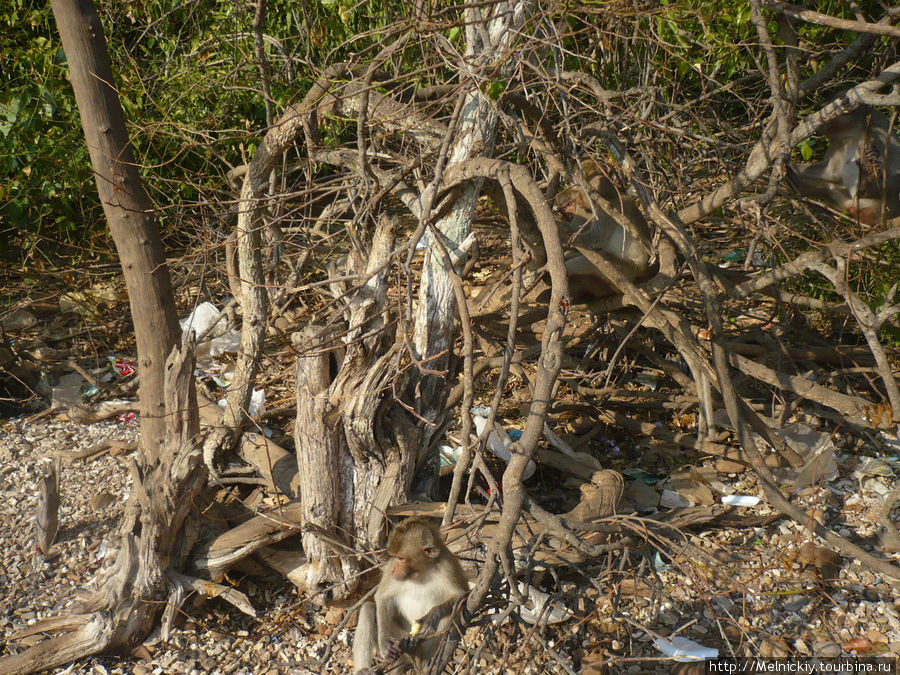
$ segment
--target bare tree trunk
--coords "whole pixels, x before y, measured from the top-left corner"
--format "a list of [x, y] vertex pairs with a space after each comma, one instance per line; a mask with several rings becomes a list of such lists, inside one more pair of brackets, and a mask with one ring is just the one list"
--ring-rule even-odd
[[[465, 184], [448, 214], [436, 223], [428, 240], [417, 307], [414, 340], [417, 356], [426, 366], [428, 371], [446, 371], [449, 365], [456, 315], [453, 285], [447, 259], [461, 270], [464, 265], [468, 238], [471, 234], [475, 208], [481, 189], [481, 180]], [[492, 8], [472, 8], [465, 10], [468, 41], [466, 55], [469, 60], [482, 66], [485, 73], [494, 73], [497, 63], [506, 56], [524, 21], [528, 3], [516, 1], [495, 4]], [[453, 140], [448, 165], [456, 164], [477, 156], [492, 157], [499, 114], [492, 103], [479, 89], [474, 89], [465, 96], [458, 129]], [[423, 470], [420, 480], [420, 492], [430, 492], [439, 469], [436, 449], [432, 450], [432, 430], [441, 429], [450, 378], [435, 374], [424, 374], [416, 403], [419, 414], [435, 425], [423, 426], [419, 462]], [[500, 78], [511, 73], [513, 61], [509, 60], [500, 68]], [[480, 12], [494, 11], [494, 16], [486, 22]], [[479, 26], [484, 26], [486, 30], [475, 30]]]
[[[380, 218], [375, 229], [370, 256], [363, 271], [370, 279], [346, 308], [349, 329], [340, 342], [333, 338], [335, 331], [309, 327], [293, 340], [301, 351], [296, 368], [297, 412], [294, 432], [305, 525], [311, 526], [304, 534], [304, 547], [308, 561], [305, 571], [305, 586], [313, 590], [335, 583], [334, 595], [344, 595], [354, 587], [358, 569], [356, 559], [346, 556], [347, 551], [374, 547], [383, 543], [385, 510], [393, 502], [407, 500], [415, 459], [418, 436], [406, 413], [396, 408], [393, 399], [383, 396], [397, 374], [400, 350], [385, 326], [385, 315], [388, 263], [394, 245], [394, 223], [387, 215]], [[330, 359], [334, 359], [336, 368], [330, 368]]]
[[199, 420], [193, 377], [194, 344], [175, 348], [180, 333], [162, 243], [149, 199], [144, 191], [129, 143], [123, 112], [118, 100], [99, 16], [89, 0], [53, 0], [52, 5], [64, 46], [100, 197], [120, 258], [128, 290], [139, 357], [142, 449], [133, 469], [134, 488], [120, 532], [120, 546], [115, 565], [102, 576], [97, 595], [79, 607], [66, 633], [42, 642], [21, 653], [0, 659], [0, 673], [28, 673], [68, 663], [75, 659], [113, 649], [134, 647], [149, 633], [170, 589], [169, 566], [180, 564], [193, 543], [181, 537], [182, 526], [206, 480], [198, 434]]
[[39, 643], [19, 654], [0, 658], [0, 672], [11, 675], [29, 673], [66, 664], [79, 658], [119, 648], [131, 648], [140, 643], [152, 628], [159, 612], [163, 609], [170, 586], [168, 575], [169, 567], [180, 565], [194, 543], [181, 537], [182, 527], [206, 481], [199, 431], [199, 419], [193, 380], [194, 344], [190, 343], [184, 348], [175, 348], [167, 363], [164, 389], [168, 404], [164, 415], [168, 424], [167, 441], [160, 450], [160, 462], [142, 462], [133, 471], [134, 495], [127, 508], [115, 564], [100, 578], [98, 595], [72, 609], [72, 622], [62, 629], [71, 631]]
[[148, 462], [154, 462], [165, 441], [163, 366], [180, 333], [166, 260], [152, 205], [143, 187], [128, 136], [124, 115], [117, 94], [100, 18], [90, 0], [52, 0], [52, 6], [62, 40], [102, 205], [119, 255], [128, 292], [139, 357], [141, 442]]
[[[335, 523], [339, 526], [337, 531], [345, 530], [339, 514], [344, 474], [341, 470], [345, 457], [340, 430], [329, 424], [326, 417], [329, 408], [330, 362], [333, 357], [327, 345], [334, 332], [315, 325], [309, 325], [302, 332], [294, 335], [294, 344], [302, 351], [296, 361], [296, 413], [294, 434], [297, 451], [297, 464], [305, 524], [329, 533]], [[303, 536], [303, 550], [309, 563], [305, 570], [305, 584], [308, 589], [342, 578], [339, 558], [334, 555], [328, 544], [313, 531], [306, 531]]]

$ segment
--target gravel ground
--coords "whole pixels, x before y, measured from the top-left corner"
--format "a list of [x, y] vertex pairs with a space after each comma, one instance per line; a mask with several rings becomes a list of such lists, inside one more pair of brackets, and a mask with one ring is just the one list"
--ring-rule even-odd
[[[661, 655], [653, 645], [654, 636], [676, 634], [719, 649], [723, 655], [850, 655], [850, 641], [871, 655], [900, 657], [900, 584], [879, 577], [850, 559], [817, 560], [804, 527], [783, 519], [763, 527], [716, 529], [692, 533], [687, 540], [707, 555], [703, 564], [688, 564], [676, 555], [668, 566], [659, 563], [654, 574], [601, 570], [586, 583], [564, 578], [556, 582], [562, 601], [583, 620], [563, 622], [542, 636], [540, 648], [519, 649], [526, 641], [508, 625], [497, 630], [499, 640], [481, 654], [477, 672], [603, 672], [598, 662], [611, 657], [648, 660], [620, 662], [614, 672], [673, 672], [672, 664], [653, 661]], [[37, 636], [12, 643], [7, 640], [16, 628], [65, 611], [78, 594], [87, 591], [108, 550], [131, 487], [126, 454], [107, 453], [94, 460], [63, 467], [61, 478], [60, 532], [46, 562], [35, 553], [34, 532], [36, 485], [54, 453], [87, 448], [104, 439], [135, 440], [137, 423], [112, 421], [86, 425], [46, 418], [0, 422], [0, 655], [37, 641]], [[260, 618], [254, 620], [221, 601], [188, 601], [183, 608], [185, 618], [165, 643], [153, 635], [138, 657], [105, 656], [86, 659], [56, 673], [264, 673], [349, 672], [348, 629], [340, 630], [327, 670], [313, 664], [343, 616], [343, 609], [324, 610], [298, 596], [292, 585], [276, 577], [244, 577], [235, 572], [228, 578], [249, 596]], [[862, 489], [852, 473], [860, 465], [859, 457], [837, 454], [838, 476], [823, 486], [802, 491], [803, 505], [826, 524], [871, 551], [876, 549], [881, 498], [874, 492]], [[736, 493], [755, 494], [753, 476], [747, 474], [719, 476]], [[830, 563], [839, 577], [836, 582], [822, 581]], [[882, 487], [893, 488], [896, 476], [879, 476]], [[466, 638], [474, 644], [485, 629], [472, 628]], [[754, 515], [768, 512], [764, 505], [753, 510]], [[490, 654], [505, 656], [501, 665]], [[550, 574], [536, 580], [554, 582]]]
[[[79, 594], [91, 591], [93, 579], [111, 545], [131, 486], [126, 454], [111, 456], [109, 452], [93, 461], [64, 466], [61, 474], [59, 534], [45, 563], [35, 551], [34, 515], [37, 502], [37, 482], [55, 452], [83, 450], [105, 439], [136, 440], [138, 423], [112, 420], [89, 425], [52, 420], [2, 422], [0, 426], [0, 609], [0, 655], [11, 651], [7, 638], [17, 627], [65, 612]], [[84, 659], [73, 666], [52, 672], [77, 674], [248, 673], [277, 674], [319, 672], [348, 672], [347, 630], [342, 631], [336, 642], [333, 670], [307, 669], [300, 665], [319, 656], [342, 611], [324, 612], [314, 605], [301, 602], [292, 585], [274, 576], [244, 580], [240, 587], [249, 597], [262, 620], [255, 620], [218, 601], [188, 601], [183, 608], [186, 620], [173, 631], [167, 643], [151, 635], [143, 659], [107, 656]], [[21, 647], [39, 640], [28, 638], [15, 643]]]

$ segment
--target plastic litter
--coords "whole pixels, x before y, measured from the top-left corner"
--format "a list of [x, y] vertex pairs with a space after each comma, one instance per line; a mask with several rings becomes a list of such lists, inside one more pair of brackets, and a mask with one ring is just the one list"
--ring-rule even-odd
[[[189, 315], [179, 321], [182, 331], [193, 330], [195, 336], [203, 335], [216, 321], [219, 317], [219, 311], [217, 307], [209, 302], [203, 302], [196, 307]], [[212, 333], [213, 338], [227, 331], [227, 326], [219, 326]]]
[[669, 640], [661, 638], [656, 639], [654, 642], [658, 649], [668, 656], [673, 657], [675, 661], [684, 662], [714, 659], [718, 657], [718, 649], [714, 648], [706, 647], [690, 639], [679, 636], [675, 636]]
[[[508, 463], [512, 457], [509, 448], [513, 442], [505, 430], [495, 422], [493, 431], [489, 433], [487, 445], [491, 452], [503, 460]], [[477, 434], [480, 436], [487, 424], [487, 416], [480, 415], [481, 409], [472, 408], [473, 421]], [[526, 480], [533, 475], [536, 470], [536, 466], [533, 460], [529, 460], [523, 475], [523, 480]]]
[[209, 335], [198, 345], [197, 352], [198, 360], [208, 357], [217, 357], [225, 353], [237, 353], [240, 345], [240, 331], [230, 330], [219, 309], [211, 303], [205, 302], [200, 304], [186, 317], [179, 322], [183, 332], [183, 339], [189, 330], [194, 332], [195, 336], [202, 336], [209, 330]]
[[755, 506], [761, 503], [761, 498], [757, 496], [747, 495], [726, 495], [721, 498], [722, 504], [732, 506]]
[[520, 593], [528, 598], [527, 604], [519, 608], [521, 618], [527, 623], [533, 625], [539, 622], [543, 626], [560, 623], [572, 618], [573, 614], [570, 610], [558, 603], [550, 602], [550, 595], [532, 586], [519, 582], [518, 586]]
[[59, 378], [58, 384], [51, 389], [51, 406], [54, 408], [64, 408], [66, 409], [83, 402], [85, 398], [91, 395], [92, 389], [95, 394], [97, 389], [91, 385], [78, 373], [68, 373]]
[[659, 504], [659, 506], [672, 509], [693, 506], [693, 502], [684, 496], [674, 491], [668, 489], [664, 489], [661, 494]]
[[[830, 434], [816, 431], [804, 423], [796, 423], [774, 432], [781, 437], [805, 459], [804, 464], [798, 469], [784, 469], [773, 471], [779, 480], [792, 484], [796, 489], [800, 489], [832, 480], [837, 474], [837, 466], [834, 459], [834, 443]], [[760, 436], [754, 436], [758, 443], [765, 443]]]
[[[264, 389], [254, 389], [252, 393], [247, 412], [249, 417], [256, 417], [263, 414], [265, 410], [266, 395]], [[225, 409], [227, 405], [227, 400], [223, 398], [217, 402], [220, 408]]]
[[137, 371], [134, 360], [109, 355], [107, 358], [111, 366], [120, 378], [126, 378], [135, 375]]

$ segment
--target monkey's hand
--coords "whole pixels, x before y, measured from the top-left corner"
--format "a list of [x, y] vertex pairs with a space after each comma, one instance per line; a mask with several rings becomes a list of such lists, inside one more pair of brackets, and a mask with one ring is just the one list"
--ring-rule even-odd
[[438, 632], [442, 620], [453, 613], [458, 598], [454, 598], [434, 606], [414, 623], [409, 635], [416, 636], [422, 634], [432, 634]]
[[412, 624], [409, 634], [392, 642], [386, 657], [387, 662], [392, 662], [413, 651], [425, 640], [432, 637], [438, 632], [440, 623], [454, 609], [455, 599], [451, 599], [434, 607]]
[[402, 638], [393, 640], [385, 657], [385, 662], [390, 663], [394, 663], [405, 655], [415, 650], [422, 641], [423, 638], [413, 635], [409, 635]]

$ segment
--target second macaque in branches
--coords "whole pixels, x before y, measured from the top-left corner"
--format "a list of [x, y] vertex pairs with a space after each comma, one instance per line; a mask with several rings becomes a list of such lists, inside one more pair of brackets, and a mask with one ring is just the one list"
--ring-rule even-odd
[[789, 181], [802, 196], [821, 200], [838, 210], [845, 211], [862, 223], [871, 225], [900, 215], [900, 143], [890, 128], [890, 122], [882, 113], [866, 108], [861, 108], [831, 120], [818, 130], [829, 139], [829, 147], [821, 161], [803, 165], [790, 165], [788, 175]]
[[[646, 278], [650, 269], [651, 253], [651, 236], [645, 219], [634, 199], [627, 195], [624, 190], [615, 186], [597, 163], [589, 160], [582, 162], [584, 178], [589, 190], [577, 185], [564, 190], [556, 198], [556, 206], [566, 219], [560, 223], [560, 234], [564, 244], [583, 247], [608, 254], [609, 263], [616, 266], [630, 281]], [[569, 251], [566, 256], [566, 267], [573, 297], [608, 295], [613, 290], [601, 271], [577, 251]]]
[[[389, 658], [396, 654], [420, 672], [435, 655], [440, 645], [443, 633], [449, 628], [455, 601], [468, 591], [468, 584], [460, 562], [444, 543], [437, 525], [426, 518], [412, 518], [401, 522], [388, 539], [387, 552], [390, 558], [384, 570], [372, 603], [366, 603], [360, 610], [353, 646], [354, 672], [370, 672], [374, 654]], [[411, 632], [416, 633], [420, 622], [437, 635], [410, 640]], [[406, 648], [398, 651], [398, 642]]]

